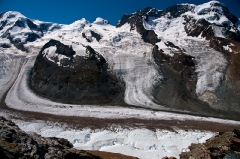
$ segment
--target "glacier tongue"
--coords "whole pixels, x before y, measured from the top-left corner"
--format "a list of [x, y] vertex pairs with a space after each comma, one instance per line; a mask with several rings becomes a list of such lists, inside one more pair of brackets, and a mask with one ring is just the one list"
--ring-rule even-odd
[[162, 77], [156, 69], [156, 65], [152, 56], [152, 50], [153, 46], [149, 44], [143, 42], [141, 38], [138, 34], [130, 33], [127, 34], [122, 32], [118, 32], [117, 36], [122, 38], [118, 41], [114, 41], [116, 35], [111, 37], [109, 41], [105, 43], [108, 46], [101, 48], [95, 47], [96, 51], [97, 50], [106, 58], [108, 62], [111, 66], [116, 75], [123, 79], [126, 85], [125, 95], [124, 99], [127, 104], [132, 105], [143, 107], [156, 108], [162, 107], [153, 102], [155, 101], [153, 100], [152, 93], [154, 85], [158, 83]]

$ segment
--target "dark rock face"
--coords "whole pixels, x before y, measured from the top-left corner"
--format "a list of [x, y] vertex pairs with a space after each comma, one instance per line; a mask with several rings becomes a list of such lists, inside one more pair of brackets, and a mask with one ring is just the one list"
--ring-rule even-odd
[[153, 30], [146, 30], [143, 25], [143, 16], [146, 16], [146, 21], [150, 16], [159, 17], [161, 12], [160, 12], [155, 9], [153, 9], [150, 7], [147, 8], [142, 10], [140, 10], [133, 14], [127, 15], [123, 15], [123, 16], [116, 26], [116, 27], [120, 27], [126, 23], [129, 23], [131, 27], [131, 30], [135, 30], [136, 29], [139, 34], [143, 36], [142, 37], [143, 41], [149, 43], [153, 45], [156, 43], [161, 41], [157, 36]]
[[229, 132], [219, 133], [220, 134], [216, 136], [212, 138], [211, 138], [204, 143], [202, 144], [191, 144], [191, 146], [189, 146], [190, 151], [188, 152], [184, 152], [180, 154], [180, 159], [200, 158], [209, 159], [213, 159], [211, 158], [218, 159], [223, 159], [221, 158], [227, 159], [231, 158], [232, 159], [237, 159], [240, 157], [239, 152], [240, 154], [240, 130], [235, 129], [233, 132]]
[[168, 157], [166, 156], [161, 159], [177, 159], [174, 157]]
[[170, 7], [169, 7], [164, 10], [158, 10], [154, 8], [150, 7], [144, 8], [143, 10], [139, 10], [135, 13], [131, 14], [124, 14], [121, 19], [117, 24], [116, 27], [120, 27], [125, 24], [128, 23], [132, 26], [132, 22], [133, 23], [139, 20], [142, 20], [143, 17], [141, 16], [145, 16], [145, 20], [148, 21], [149, 17], [153, 17], [158, 18], [162, 16], [165, 16], [166, 14], [170, 14], [169, 17], [170, 18], [174, 18], [178, 17], [182, 14], [193, 9], [188, 5], [174, 5]]
[[[42, 96], [46, 97], [53, 100], [65, 103], [88, 104], [123, 104], [124, 88], [124, 83], [118, 79], [115, 75], [111, 74], [108, 70], [108, 65], [105, 59], [93, 49], [89, 46], [86, 47], [86, 57], [78, 56], [72, 57], [75, 53], [72, 48], [62, 44], [58, 41], [54, 40], [50, 40], [42, 49], [37, 57], [29, 79], [29, 84], [32, 89], [37, 93]], [[57, 52], [70, 58], [60, 60], [61, 66], [60, 66], [53, 62], [48, 60], [43, 54], [44, 49], [50, 46], [57, 46]], [[55, 61], [59, 63], [59, 59], [56, 58]]]
[[[93, 37], [99, 42], [101, 40], [102, 36], [100, 34], [93, 32], [95, 31], [90, 31], [92, 37]], [[82, 37], [86, 39], [88, 42], [92, 42], [92, 39], [89, 39], [84, 32], [83, 34], [82, 32]]]
[[151, 7], [148, 7], [142, 10], [138, 10], [136, 13], [130, 14], [123, 14], [122, 18], [119, 21], [116, 26], [116, 27], [120, 27], [127, 23], [131, 24], [135, 22], [135, 24], [137, 20], [142, 20], [141, 14], [142, 16], [146, 16], [146, 19], [148, 19], [148, 17], [160, 17], [162, 15], [162, 11], [158, 11], [158, 10]]
[[102, 38], [101, 35], [98, 34], [93, 31], [91, 31], [91, 35], [96, 38], [97, 42], [98, 41]]
[[[159, 101], [161, 105], [165, 105], [168, 107], [191, 111], [200, 113], [203, 113], [204, 109], [208, 108], [207, 104], [200, 101], [195, 93], [196, 87], [197, 77], [197, 73], [195, 72], [196, 62], [192, 56], [186, 55], [183, 51], [172, 56], [164, 54], [163, 50], [159, 51], [156, 45], [153, 50], [153, 54], [156, 62], [159, 65], [161, 65], [160, 69], [162, 73], [164, 78], [163, 78], [161, 86], [155, 89], [155, 98]], [[170, 42], [166, 45], [173, 45], [172, 47], [178, 47]]]
[[0, 44], [0, 47], [5, 48], [9, 48], [12, 47], [8, 44]]
[[59, 25], [54, 25], [54, 27], [52, 23], [42, 23], [39, 25], [39, 29], [43, 32], [53, 31], [55, 29], [59, 29], [62, 27]]
[[163, 11], [161, 15], [165, 15], [169, 13], [170, 13], [170, 17], [168, 18], [176, 18], [183, 14], [184, 13], [192, 10], [193, 8], [192, 6], [181, 4], [177, 5], [174, 5], [170, 7], [169, 7]]
[[186, 22], [185, 25], [184, 29], [188, 35], [189, 36], [198, 37], [200, 35], [208, 40], [213, 36], [214, 36], [213, 29], [212, 31], [211, 24], [204, 19], [203, 19], [197, 23], [196, 24], [196, 20], [191, 17], [186, 16], [184, 17]]
[[75, 55], [75, 51], [70, 47], [67, 47], [69, 46], [63, 44], [59, 41], [53, 39], [52, 38], [49, 42], [44, 45], [40, 52], [41, 53], [47, 48], [49, 48], [51, 46], [56, 46], [57, 50], [55, 51], [59, 54], [64, 55], [70, 58], [74, 57], [72, 56]]
[[18, 49], [25, 52], [27, 52], [29, 51], [25, 48], [23, 43], [19, 40], [14, 40], [8, 32], [4, 34], [6, 35], [2, 36], [5, 38], [8, 38], [13, 45]]

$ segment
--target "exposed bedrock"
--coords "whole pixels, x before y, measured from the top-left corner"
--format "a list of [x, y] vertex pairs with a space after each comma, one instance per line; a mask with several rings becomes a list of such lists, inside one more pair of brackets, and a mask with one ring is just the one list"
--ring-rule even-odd
[[197, 98], [196, 94], [195, 94], [197, 78], [197, 73], [195, 72], [195, 68], [196, 62], [192, 56], [187, 55], [183, 53], [179, 54], [175, 54], [172, 57], [168, 55], [164, 54], [162, 50], [158, 50], [158, 46], [155, 46], [153, 50], [153, 54], [156, 61], [155, 62], [162, 66], [160, 68], [164, 78], [162, 82], [163, 84], [159, 87], [161, 88], [156, 88], [156, 97], [162, 104], [167, 105], [171, 107], [175, 107], [188, 110], [189, 105], [191, 102], [194, 106], [196, 104], [198, 105], [202, 105], [196, 103], [200, 102], [196, 100]]
[[[29, 78], [29, 84], [32, 89], [39, 95], [50, 99], [56, 101], [65, 103], [88, 104], [123, 104], [124, 92], [124, 83], [113, 74], [108, 71], [108, 64], [102, 56], [96, 52], [90, 46], [86, 46], [86, 56], [80, 56], [76, 55], [72, 48], [65, 45], [58, 41], [54, 40], [50, 40], [42, 49], [37, 57], [33, 68]], [[57, 56], [48, 59], [44, 53], [45, 49], [52, 46], [56, 46], [56, 52]], [[58, 55], [63, 55], [65, 58], [60, 59]]]
[[116, 26], [116, 27], [120, 27], [126, 23], [129, 23], [131, 27], [131, 30], [136, 30], [142, 37], [143, 41], [151, 44], [155, 45], [155, 43], [162, 41], [159, 39], [153, 30], [146, 30], [143, 25], [143, 16], [147, 16], [146, 15], [148, 11], [149, 16], [159, 16], [161, 15], [160, 12], [153, 13], [149, 12], [149, 11], [153, 9], [150, 7], [147, 8], [143, 10], [138, 10], [136, 13], [127, 15], [125, 14], [124, 14], [119, 22]]

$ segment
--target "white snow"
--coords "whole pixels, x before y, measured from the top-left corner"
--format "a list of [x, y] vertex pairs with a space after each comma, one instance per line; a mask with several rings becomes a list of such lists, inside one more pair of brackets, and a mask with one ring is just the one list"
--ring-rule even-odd
[[[26, 42], [27, 34], [32, 33], [34, 33], [40, 36], [43, 34], [39, 31], [34, 30], [34, 31], [29, 28], [27, 24], [27, 18], [20, 13], [18, 12], [10, 11], [8, 12], [7, 12], [2, 16], [1, 21], [3, 21], [4, 26], [3, 29], [0, 30], [0, 37], [1, 37], [7, 32], [11, 33], [10, 34], [13, 38], [13, 40], [17, 40], [22, 42], [24, 43]], [[15, 24], [18, 21], [21, 23], [17, 24], [21, 26], [15, 26]]]
[[99, 17], [97, 18], [96, 19], [93, 23], [93, 24], [104, 25], [108, 24], [109, 22], [106, 20], [102, 18]]
[[[61, 62], [63, 59], [67, 59], [70, 60], [70, 58], [64, 55], [59, 54], [56, 52], [57, 48], [56, 46], [51, 46], [43, 50], [42, 54], [44, 54], [42, 55], [48, 59], [48, 60], [58, 64], [58, 66], [61, 66]], [[55, 60], [57, 57], [58, 61], [56, 63]]]
[[21, 14], [22, 13], [10, 11], [8, 12], [7, 12], [3, 15], [1, 19], [2, 21], [6, 21], [7, 22], [6, 25], [7, 26], [9, 27], [5, 27], [1, 30], [0, 31], [0, 37], [11, 27], [12, 27], [17, 20], [21, 18], [27, 18]]
[[239, 32], [240, 32], [240, 17], [239, 20], [235, 25]]
[[[221, 24], [227, 23], [231, 24], [231, 20], [230, 22], [226, 17], [222, 15], [223, 11], [221, 5], [222, 6], [226, 6], [224, 4], [217, 1], [211, 1], [206, 3], [196, 6], [195, 5], [194, 14], [192, 14], [189, 12], [187, 13], [192, 15], [198, 19], [204, 19], [211, 23], [222, 25]], [[219, 19], [217, 17], [218, 15]], [[217, 4], [219, 5], [214, 5]], [[221, 6], [219, 6], [220, 4]], [[216, 11], [213, 11], [214, 10]]]
[[7, 44], [11, 46], [12, 45], [9, 39], [3, 38], [1, 38], [0, 45], [5, 44]]
[[187, 52], [187, 54], [194, 56], [196, 61], [197, 61], [197, 67], [196, 71], [198, 74], [198, 79], [197, 83], [196, 92], [197, 94], [201, 94], [205, 92], [206, 91], [210, 91], [214, 92], [218, 87], [221, 83], [221, 81], [223, 78], [225, 69], [227, 64], [227, 60], [224, 56], [224, 55], [217, 51], [211, 48], [210, 48], [208, 43], [203, 41], [199, 41], [197, 42], [193, 40], [187, 40], [185, 41], [189, 44], [188, 47], [184, 47], [184, 48]]
[[224, 49], [230, 51], [228, 52], [232, 52], [232, 50], [229, 46], [228, 44], [227, 46], [223, 46]]
[[192, 143], [203, 143], [209, 138], [215, 135], [215, 133], [207, 131], [189, 130], [188, 131], [177, 129], [173, 131], [156, 129], [158, 130], [154, 131], [142, 128], [134, 128], [128, 129], [117, 126], [110, 126], [107, 130], [101, 129], [93, 130], [88, 128], [77, 130], [79, 129], [71, 129], [67, 128], [67, 125], [63, 125], [59, 123], [54, 123], [50, 122], [46, 123], [43, 121], [36, 121], [26, 122], [19, 120], [13, 120], [21, 129], [28, 132], [35, 132], [45, 137], [53, 137], [64, 138], [70, 141], [74, 146], [74, 148], [88, 150], [97, 150], [118, 153], [120, 153], [137, 157], [141, 159], [154, 159], [161, 158], [165, 156], [174, 156], [179, 159], [179, 154], [183, 151], [189, 151], [188, 146]]

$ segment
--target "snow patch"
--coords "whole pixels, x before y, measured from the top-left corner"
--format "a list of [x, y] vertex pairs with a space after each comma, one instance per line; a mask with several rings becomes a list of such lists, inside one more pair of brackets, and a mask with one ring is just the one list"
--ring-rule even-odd
[[55, 63], [59, 66], [61, 66], [61, 62], [63, 59], [67, 59], [70, 60], [70, 58], [64, 55], [63, 55], [56, 53], [57, 47], [55, 46], [51, 46], [48, 48], [44, 49], [42, 53], [44, 57], [45, 57], [50, 61], [51, 61]]
[[[227, 46], [223, 46], [224, 49], [230, 51], [228, 52], [232, 52], [232, 50], [229, 46], [228, 44]], [[231, 45], [230, 44], [230, 46], [231, 46]]]

